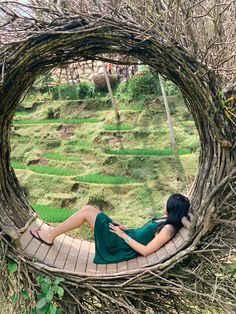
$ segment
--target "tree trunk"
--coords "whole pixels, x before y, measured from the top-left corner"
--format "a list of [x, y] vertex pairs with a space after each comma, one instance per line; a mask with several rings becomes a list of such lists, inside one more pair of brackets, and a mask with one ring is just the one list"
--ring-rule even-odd
[[115, 98], [114, 98], [110, 82], [106, 67], [105, 63], [103, 61], [103, 66], [104, 74], [107, 86], [109, 93], [112, 103], [113, 109], [114, 107], [116, 121], [119, 125], [120, 122], [120, 115], [119, 113], [117, 104]]
[[164, 103], [167, 120], [169, 131], [171, 143], [172, 150], [174, 153], [176, 162], [177, 162], [178, 167], [178, 171], [180, 175], [184, 175], [184, 169], [181, 162], [179, 155], [178, 150], [176, 143], [175, 135], [173, 125], [171, 116], [168, 102], [165, 90], [162, 76], [159, 73], [158, 75], [161, 88], [162, 95]]

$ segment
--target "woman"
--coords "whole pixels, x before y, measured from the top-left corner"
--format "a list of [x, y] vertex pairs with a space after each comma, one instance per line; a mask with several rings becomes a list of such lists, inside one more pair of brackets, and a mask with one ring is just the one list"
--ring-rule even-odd
[[55, 238], [61, 234], [73, 229], [79, 227], [86, 221], [92, 230], [94, 230], [95, 244], [95, 254], [94, 263], [101, 264], [115, 263], [131, 259], [141, 255], [146, 256], [154, 252], [160, 248], [174, 236], [182, 226], [182, 218], [188, 215], [188, 210], [190, 206], [188, 198], [180, 194], [172, 194], [168, 199], [164, 211], [165, 217], [149, 220], [143, 227], [132, 229], [125, 228], [122, 224], [113, 222], [112, 219], [98, 209], [90, 205], [85, 206], [65, 221], [54, 228], [50, 230], [40, 230], [38, 231], [34, 229], [30, 230], [31, 235], [35, 238], [46, 244], [51, 246]]

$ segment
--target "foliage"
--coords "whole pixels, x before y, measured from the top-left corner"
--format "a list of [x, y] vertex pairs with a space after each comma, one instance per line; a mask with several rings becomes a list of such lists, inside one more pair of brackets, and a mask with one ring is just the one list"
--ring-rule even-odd
[[93, 118], [82, 118], [78, 119], [56, 119], [52, 120], [48, 119], [42, 120], [20, 120], [14, 121], [14, 124], [53, 124], [62, 124], [60, 123], [67, 124], [74, 124], [91, 123], [95, 123], [100, 122], [99, 119]]
[[144, 98], [148, 95], [151, 95], [155, 97], [158, 95], [161, 95], [161, 91], [159, 83], [158, 76], [153, 74], [147, 73], [148, 74], [143, 74], [138, 76], [134, 76], [129, 80], [127, 84], [128, 84], [127, 91], [131, 94], [132, 100], [139, 100]]
[[82, 158], [73, 155], [69, 156], [71, 155], [62, 155], [58, 153], [46, 152], [45, 154], [44, 152], [44, 157], [48, 158], [49, 159], [61, 161], [80, 161], [81, 159]]
[[104, 175], [97, 173], [93, 174], [92, 174], [77, 176], [76, 179], [77, 181], [82, 182], [94, 183], [101, 184], [128, 184], [137, 182], [133, 179], [128, 177], [118, 176]]
[[37, 173], [50, 175], [67, 176], [72, 176], [77, 175], [81, 172], [79, 170], [63, 168], [59, 167], [55, 167], [40, 165], [34, 165], [26, 166], [25, 164], [18, 162], [12, 162], [11, 164], [14, 169], [18, 169], [29, 170], [33, 171]]
[[119, 110], [122, 111], [122, 110], [126, 111], [124, 110], [131, 111], [141, 111], [145, 109], [145, 106], [143, 102], [137, 102], [133, 104], [128, 106], [127, 105], [123, 105], [119, 106]]
[[56, 297], [60, 299], [62, 298], [64, 294], [64, 290], [60, 285], [60, 283], [65, 281], [65, 279], [63, 278], [57, 277], [53, 280], [48, 276], [42, 276], [40, 275], [36, 277], [36, 280], [39, 285], [40, 289], [40, 293], [37, 294], [36, 299], [37, 297], [37, 302], [35, 308], [34, 310], [33, 308], [32, 314], [57, 314], [62, 313], [62, 312], [58, 310], [57, 306], [54, 300], [55, 298]]
[[[31, 308], [30, 313], [27, 308], [23, 313], [28, 314], [26, 313], [35, 314], [62, 314], [62, 311], [59, 310], [57, 304], [58, 299], [60, 300], [64, 294], [64, 289], [60, 285], [65, 279], [57, 276], [53, 281], [49, 276], [40, 275], [36, 277], [36, 281], [39, 287], [39, 291], [36, 292], [36, 302], [32, 309], [32, 305], [33, 303], [31, 299]], [[18, 291], [13, 293], [11, 297], [11, 303], [14, 305], [18, 304], [19, 306], [24, 300], [29, 302], [32, 297], [33, 291], [25, 290], [18, 287]], [[7, 269], [12, 281], [14, 275], [20, 271], [18, 263], [10, 259], [7, 264]]]
[[46, 113], [47, 117], [47, 120], [54, 119], [55, 117], [55, 110], [52, 108], [48, 108], [47, 111], [47, 115]]
[[133, 130], [134, 127], [131, 125], [124, 125], [120, 124], [122, 125], [107, 125], [103, 128], [107, 131], [126, 131]]
[[38, 204], [34, 204], [33, 207], [40, 217], [47, 222], [52, 223], [59, 223], [64, 221], [69, 217], [76, 212], [76, 209], [55, 207], [47, 205]]
[[[150, 155], [159, 156], [170, 156], [174, 155], [173, 151], [170, 149], [161, 149], [163, 150], [157, 149], [105, 149], [105, 152], [108, 154], [121, 155], [143, 155], [152, 156]], [[184, 149], [179, 149], [179, 155], [189, 154], [190, 153], [190, 149], [186, 149], [182, 148]]]
[[89, 98], [93, 98], [95, 94], [95, 85], [89, 82], [82, 82], [78, 84], [70, 85], [66, 84], [56, 85], [55, 80], [51, 77], [48, 81], [40, 77], [35, 83], [28, 94], [25, 100], [26, 102], [30, 101], [43, 100], [72, 100]]
[[179, 94], [180, 92], [177, 86], [172, 82], [168, 80], [164, 80], [164, 85], [165, 91], [167, 96], [174, 96]]
[[[136, 101], [140, 100], [146, 102], [150, 101], [157, 97], [162, 95], [158, 76], [156, 73], [152, 73], [147, 67], [146, 70], [141, 72], [137, 75], [133, 76], [129, 81], [125, 82], [121, 82], [117, 87], [116, 96], [120, 99], [126, 100], [127, 102]], [[179, 94], [179, 90], [175, 84], [168, 80], [165, 80], [164, 83], [165, 91], [167, 96], [173, 96]]]
[[95, 87], [92, 83], [84, 82], [82, 82], [82, 83], [74, 85], [70, 85], [66, 84], [62, 85], [50, 86], [49, 90], [51, 94], [52, 99], [55, 100], [67, 99], [72, 100], [90, 98], [94, 97], [94, 93]]
[[15, 114], [16, 118], [18, 116], [22, 117], [20, 116], [25, 116], [29, 115], [29, 112], [23, 111], [23, 109], [22, 107], [22, 111], [17, 111]]

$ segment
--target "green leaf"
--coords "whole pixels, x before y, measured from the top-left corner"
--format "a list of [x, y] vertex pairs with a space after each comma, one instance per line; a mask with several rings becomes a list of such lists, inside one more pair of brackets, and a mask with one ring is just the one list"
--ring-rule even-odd
[[47, 303], [46, 298], [43, 298], [39, 300], [36, 305], [36, 309], [40, 309], [44, 307], [46, 304]]
[[17, 293], [14, 293], [11, 299], [11, 302], [14, 304], [16, 304], [18, 300], [18, 296]]
[[57, 285], [60, 283], [65, 281], [65, 279], [60, 277], [56, 277], [54, 281], [54, 284]]
[[64, 295], [64, 289], [62, 287], [58, 287], [57, 292], [58, 296], [61, 297]]
[[43, 282], [42, 284], [41, 282], [41, 288], [42, 292], [46, 295], [48, 292], [50, 287], [47, 283]]
[[39, 283], [43, 282], [44, 278], [44, 277], [40, 275], [36, 277], [37, 284], [38, 283]]
[[57, 313], [57, 309], [55, 305], [53, 304], [52, 303], [49, 310], [49, 314], [56, 314]]
[[52, 284], [52, 282], [50, 278], [51, 277], [45, 276], [44, 278], [44, 282], [50, 285]]
[[29, 292], [25, 290], [22, 290], [21, 293], [22, 297], [26, 300], [29, 299]]
[[48, 314], [49, 308], [50, 308], [50, 304], [46, 304], [46, 305], [39, 309], [36, 309], [36, 313], [39, 314]]
[[17, 263], [13, 261], [9, 261], [7, 265], [7, 270], [8, 268], [9, 273], [13, 273], [17, 271], [18, 267], [18, 264]]
[[47, 293], [46, 298], [46, 299], [49, 304], [53, 299], [54, 293], [52, 287], [50, 287]]

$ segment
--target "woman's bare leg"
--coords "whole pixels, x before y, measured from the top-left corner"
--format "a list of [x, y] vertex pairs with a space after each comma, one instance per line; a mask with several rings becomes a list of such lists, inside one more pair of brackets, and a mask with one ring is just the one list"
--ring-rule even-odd
[[[49, 243], [52, 243], [56, 237], [63, 233], [65, 233], [71, 230], [79, 227], [85, 222], [87, 222], [92, 230], [94, 229], [95, 222], [97, 215], [97, 214], [101, 212], [100, 210], [90, 205], [86, 205], [66, 220], [54, 228], [50, 230], [42, 230], [38, 231], [39, 236], [44, 240]], [[36, 229], [32, 229], [31, 232], [37, 236], [36, 231]]]

